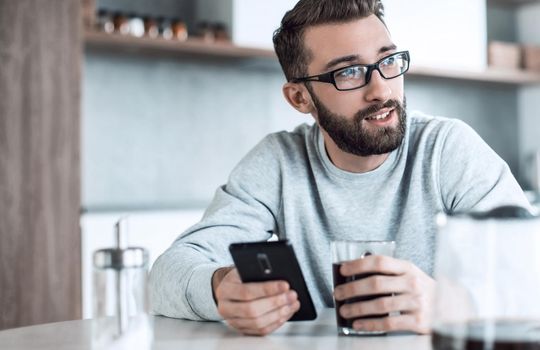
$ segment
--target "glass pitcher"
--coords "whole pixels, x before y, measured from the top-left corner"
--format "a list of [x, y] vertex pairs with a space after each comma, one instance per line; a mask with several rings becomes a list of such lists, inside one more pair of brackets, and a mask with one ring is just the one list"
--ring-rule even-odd
[[439, 230], [435, 263], [435, 278], [437, 282], [437, 291], [435, 299], [432, 329], [432, 345], [435, 350], [459, 350], [478, 349], [487, 350], [540, 349], [540, 218], [525, 209], [517, 207], [501, 207], [486, 213], [459, 214], [448, 216], [441, 214], [437, 219]]

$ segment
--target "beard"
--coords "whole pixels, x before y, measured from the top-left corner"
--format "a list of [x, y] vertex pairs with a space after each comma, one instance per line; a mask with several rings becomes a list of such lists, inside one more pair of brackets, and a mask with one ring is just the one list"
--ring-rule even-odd
[[[364, 157], [374, 155], [379, 155], [392, 152], [400, 146], [403, 140], [406, 129], [406, 98], [403, 103], [396, 100], [389, 100], [383, 103], [374, 104], [367, 108], [357, 112], [351, 120], [344, 116], [330, 112], [312, 91], [311, 95], [318, 113], [318, 122], [321, 128], [325, 130], [340, 149], [345, 152]], [[374, 115], [383, 108], [393, 108], [398, 117], [398, 125], [385, 127], [373, 127], [367, 128], [365, 118]]]

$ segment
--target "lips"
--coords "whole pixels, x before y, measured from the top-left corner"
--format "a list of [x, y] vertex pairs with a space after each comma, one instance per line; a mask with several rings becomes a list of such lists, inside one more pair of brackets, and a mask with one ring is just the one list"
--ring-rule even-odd
[[364, 118], [365, 120], [370, 121], [382, 121], [388, 118], [394, 110], [395, 109], [383, 109], [372, 115]]
[[380, 120], [386, 118], [389, 114], [391, 112], [384, 112], [386, 113], [382, 113], [372, 116], [364, 118], [367, 120]]

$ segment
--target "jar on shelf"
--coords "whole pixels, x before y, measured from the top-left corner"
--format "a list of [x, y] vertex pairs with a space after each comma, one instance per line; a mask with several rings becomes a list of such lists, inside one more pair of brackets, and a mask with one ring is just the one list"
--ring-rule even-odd
[[141, 37], [144, 36], [145, 32], [144, 23], [141, 17], [134, 13], [130, 13], [128, 22], [129, 28], [129, 33], [133, 36], [137, 37]]
[[144, 26], [144, 35], [147, 37], [155, 39], [159, 36], [159, 29], [158, 22], [153, 18], [148, 16], [143, 18]]
[[113, 20], [111, 13], [104, 9], [101, 9], [98, 11], [96, 23], [96, 30], [104, 32], [110, 34], [114, 32], [115, 28]]
[[163, 17], [159, 17], [157, 20], [158, 24], [159, 32], [164, 39], [169, 40], [173, 39], [173, 33], [170, 20]]
[[188, 36], [188, 32], [186, 24], [182, 19], [173, 19], [171, 25], [172, 33], [175, 40], [183, 41], [187, 40]]
[[118, 12], [117, 12], [113, 14], [114, 31], [117, 33], [124, 35], [126, 35], [130, 33], [129, 22], [129, 20], [127, 16], [122, 13]]
[[201, 22], [198, 24], [198, 28], [197, 32], [199, 37], [203, 40], [207, 42], [214, 42], [215, 40], [215, 36], [214, 31], [212, 27], [209, 23], [205, 22]]
[[227, 30], [226, 25], [222, 23], [216, 23], [213, 28], [215, 40], [221, 42], [228, 42], [230, 41], [230, 37]]

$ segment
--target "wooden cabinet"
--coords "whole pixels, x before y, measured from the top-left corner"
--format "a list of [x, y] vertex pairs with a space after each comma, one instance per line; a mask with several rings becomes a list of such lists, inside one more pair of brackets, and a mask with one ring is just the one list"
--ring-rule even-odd
[[38, 0], [0, 1], [0, 275], [0, 329], [81, 318], [81, 298], [80, 278], [81, 263], [79, 222], [80, 200], [80, 67], [81, 63], [80, 6], [79, 1], [67, 0], [44, 1]]

